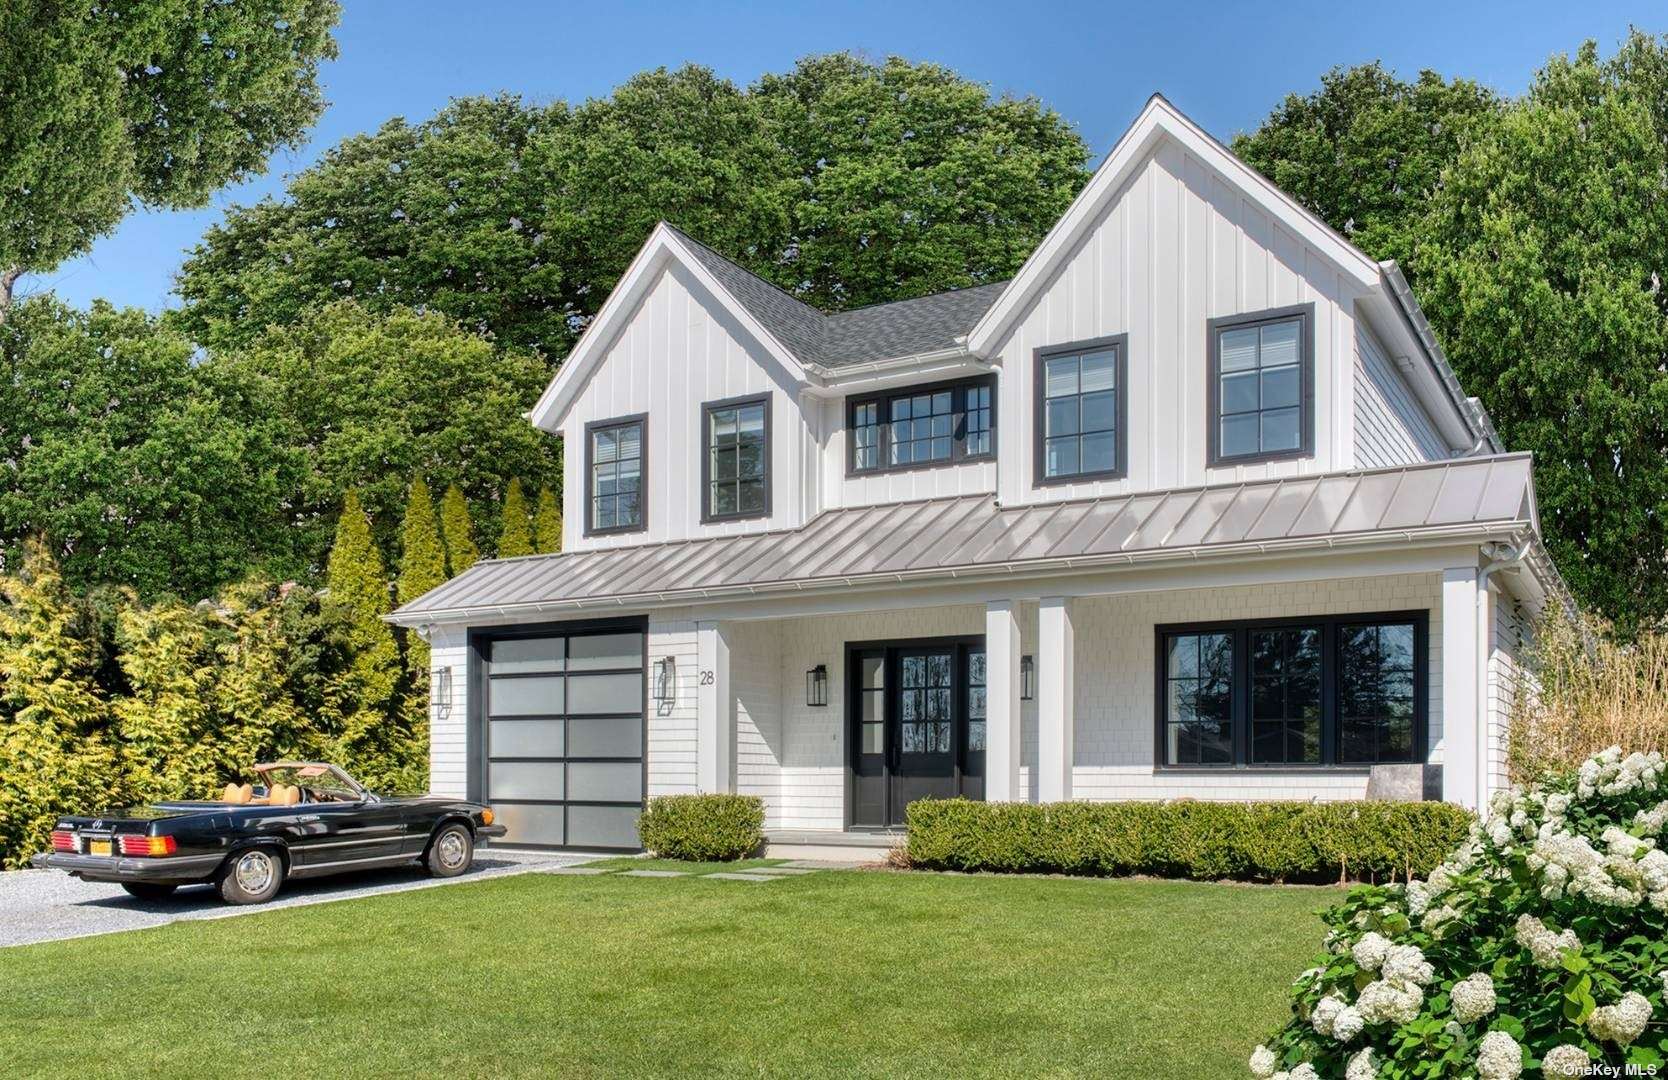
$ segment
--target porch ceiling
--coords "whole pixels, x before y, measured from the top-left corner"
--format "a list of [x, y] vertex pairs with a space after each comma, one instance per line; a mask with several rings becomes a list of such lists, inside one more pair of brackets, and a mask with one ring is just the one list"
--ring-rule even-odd
[[626, 601], [657, 602], [833, 587], [862, 581], [957, 579], [985, 574], [1113, 565], [1181, 556], [1271, 551], [1376, 539], [1440, 537], [1507, 528], [1538, 530], [1529, 454], [1511, 454], [1384, 469], [1008, 507], [986, 494], [825, 511], [799, 529], [480, 562], [470, 570], [398, 609], [389, 619], [400, 624], [427, 624], [516, 611], [617, 606]]

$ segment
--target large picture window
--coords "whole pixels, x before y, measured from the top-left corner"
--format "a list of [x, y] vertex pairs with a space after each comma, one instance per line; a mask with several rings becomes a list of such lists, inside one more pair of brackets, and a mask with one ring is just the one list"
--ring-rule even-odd
[[763, 395], [708, 403], [703, 406], [704, 449], [703, 470], [703, 521], [711, 522], [768, 516], [771, 505], [770, 466], [770, 397]]
[[1209, 323], [1209, 441], [1211, 465], [1228, 465], [1306, 456], [1313, 452], [1313, 304], [1304, 306], [1214, 319]]
[[1123, 477], [1127, 471], [1127, 334], [1041, 349], [1036, 356], [1035, 478], [1038, 485]]
[[638, 415], [590, 423], [585, 428], [585, 535], [595, 535], [641, 531], [646, 527], [646, 416]]
[[1422, 612], [1359, 616], [1338, 616], [1157, 628], [1157, 761], [1162, 766], [1321, 766], [1423, 761], [1425, 755], [1427, 618]]
[[995, 455], [995, 413], [993, 377], [982, 377], [975, 380], [910, 387], [877, 395], [848, 399], [848, 472], [854, 475], [921, 468], [991, 458]]

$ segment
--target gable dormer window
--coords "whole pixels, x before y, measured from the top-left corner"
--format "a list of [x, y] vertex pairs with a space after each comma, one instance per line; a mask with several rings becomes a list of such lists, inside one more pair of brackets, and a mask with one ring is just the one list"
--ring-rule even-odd
[[1212, 319], [1209, 324], [1209, 465], [1222, 466], [1307, 457], [1313, 453], [1314, 395], [1313, 303], [1301, 306]]
[[646, 527], [646, 414], [591, 422], [585, 426], [586, 451], [585, 492], [585, 536], [643, 531]]
[[763, 394], [706, 403], [703, 407], [704, 452], [703, 463], [703, 522], [717, 522], [769, 516], [771, 506], [770, 461], [770, 396]]
[[877, 394], [847, 399], [848, 442], [848, 474], [855, 475], [915, 469], [994, 458], [995, 450], [994, 376], [982, 376], [976, 379], [908, 387]]
[[1036, 351], [1036, 404], [1034, 450], [1036, 484], [1043, 485], [1121, 478], [1127, 473], [1127, 334], [1037, 349]]

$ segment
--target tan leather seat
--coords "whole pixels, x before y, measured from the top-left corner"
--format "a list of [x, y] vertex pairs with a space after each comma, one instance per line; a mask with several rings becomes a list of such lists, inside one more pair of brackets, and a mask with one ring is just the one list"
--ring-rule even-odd
[[302, 794], [301, 789], [297, 786], [285, 786], [284, 791], [284, 805], [296, 805], [300, 803]]
[[244, 804], [251, 802], [253, 798], [253, 786], [249, 783], [245, 783], [239, 786], [239, 793], [238, 802]]
[[231, 783], [227, 783], [224, 788], [221, 801], [230, 804], [234, 804], [240, 802], [240, 789], [238, 785]]

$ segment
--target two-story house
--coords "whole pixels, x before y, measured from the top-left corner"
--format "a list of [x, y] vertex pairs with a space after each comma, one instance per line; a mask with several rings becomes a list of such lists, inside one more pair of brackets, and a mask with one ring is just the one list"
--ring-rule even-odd
[[1376, 764], [1439, 765], [1441, 797], [1476, 807], [1503, 782], [1506, 716], [1524, 636], [1542, 605], [1568, 599], [1540, 543], [1529, 457], [1506, 453], [1479, 404], [1464, 396], [1397, 267], [1371, 260], [1156, 96], [1013, 280], [829, 315], [811, 308], [666, 224], [656, 228], [529, 416], [565, 444], [564, 552], [481, 563], [393, 615], [433, 643], [432, 789], [490, 800], [516, 843], [636, 848], [635, 822], [646, 796], [730, 790], [762, 796], [774, 850], [853, 842], [898, 825], [911, 799], [959, 795], [980, 800], [1362, 798]]

